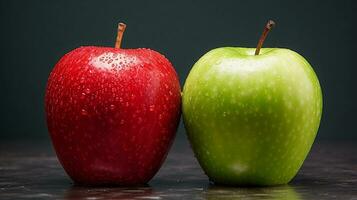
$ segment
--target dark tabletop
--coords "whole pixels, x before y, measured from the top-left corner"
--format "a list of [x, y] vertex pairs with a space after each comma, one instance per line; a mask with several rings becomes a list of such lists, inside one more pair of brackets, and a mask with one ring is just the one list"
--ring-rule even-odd
[[90, 200], [101, 199], [228, 199], [275, 199], [294, 200], [317, 199], [357, 199], [357, 147], [351, 142], [328, 142], [316, 141], [308, 157], [299, 173], [290, 184], [282, 186], [250, 188], [238, 187], [224, 187], [210, 184], [194, 157], [186, 138], [180, 133], [173, 146], [166, 161], [156, 176], [146, 186], [126, 188], [122, 187], [83, 187], [74, 185], [65, 173], [53, 152], [50, 141], [0, 141], [0, 199], [86, 199]]

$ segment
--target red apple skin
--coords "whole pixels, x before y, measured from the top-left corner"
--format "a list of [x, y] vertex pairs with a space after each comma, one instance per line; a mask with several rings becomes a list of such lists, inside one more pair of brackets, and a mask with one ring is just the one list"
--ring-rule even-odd
[[60, 59], [49, 76], [45, 98], [45, 107], [48, 127], [55, 150], [60, 162], [68, 174], [76, 183], [92, 185], [105, 184], [130, 185], [145, 184], [152, 178], [159, 169], [165, 158], [174, 139], [181, 113], [181, 91], [178, 76], [170, 62], [162, 55], [155, 51], [148, 49], [126, 49], [99, 47], [80, 47], [68, 53]]

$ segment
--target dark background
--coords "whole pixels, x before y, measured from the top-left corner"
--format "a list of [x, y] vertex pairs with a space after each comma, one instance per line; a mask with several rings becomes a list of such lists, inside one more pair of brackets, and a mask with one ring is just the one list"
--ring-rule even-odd
[[[313, 1], [309, 0], [289, 1], [284, 0], [254, 1], [136, 1], [129, 0], [97, 1], [92, 0], [80, 1], [35, 1], [1, 0], [0, 15], [1, 64], [0, 81], [1, 96], [0, 101], [0, 139], [28, 139], [49, 138], [44, 117], [44, 95], [47, 78], [52, 68], [59, 58], [67, 52], [77, 47], [86, 45], [113, 46], [116, 34], [117, 23], [122, 20], [128, 25], [122, 45], [123, 48], [147, 47], [157, 50], [169, 58], [178, 72], [182, 86], [192, 65], [205, 53], [211, 49], [224, 46], [233, 46], [254, 47], [268, 18], [274, 19], [278, 24], [269, 36], [264, 46], [269, 47], [286, 47], [298, 52], [308, 60], [318, 75], [323, 90], [324, 98], [323, 117], [318, 135], [319, 139], [357, 139], [355, 131], [357, 97], [355, 88], [357, 84], [356, 73], [356, 59], [354, 49], [356, 42], [356, 4], [352, 1]], [[181, 123], [178, 137], [183, 137], [184, 131]]]

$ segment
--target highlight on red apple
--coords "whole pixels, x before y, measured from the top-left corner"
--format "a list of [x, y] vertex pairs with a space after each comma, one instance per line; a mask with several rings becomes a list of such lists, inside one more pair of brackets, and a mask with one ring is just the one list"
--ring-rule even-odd
[[178, 76], [169, 60], [159, 53], [153, 50], [144, 48], [132, 49], [121, 48], [122, 37], [126, 27], [124, 23], [119, 23], [115, 48], [111, 47], [87, 46], [75, 49], [64, 55], [55, 66], [48, 79], [45, 100], [45, 106], [48, 128], [57, 157], [67, 173], [76, 183], [93, 185], [104, 184], [132, 185], [147, 183], [159, 169], [165, 158], [174, 139], [181, 113], [181, 94]]

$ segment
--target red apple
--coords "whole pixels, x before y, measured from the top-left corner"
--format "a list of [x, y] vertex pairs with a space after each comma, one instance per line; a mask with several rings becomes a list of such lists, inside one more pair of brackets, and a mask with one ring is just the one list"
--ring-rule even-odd
[[48, 128], [57, 155], [66, 172], [75, 182], [83, 184], [109, 184], [130, 185], [147, 183], [157, 172], [165, 158], [174, 139], [180, 117], [181, 100], [180, 87], [178, 77], [171, 63], [161, 54], [153, 50], [141, 48], [137, 49], [120, 49], [122, 35], [125, 29], [125, 24], [119, 23], [116, 48], [91, 46], [78, 48], [68, 53], [60, 59], [49, 76], [45, 99], [45, 104]]

